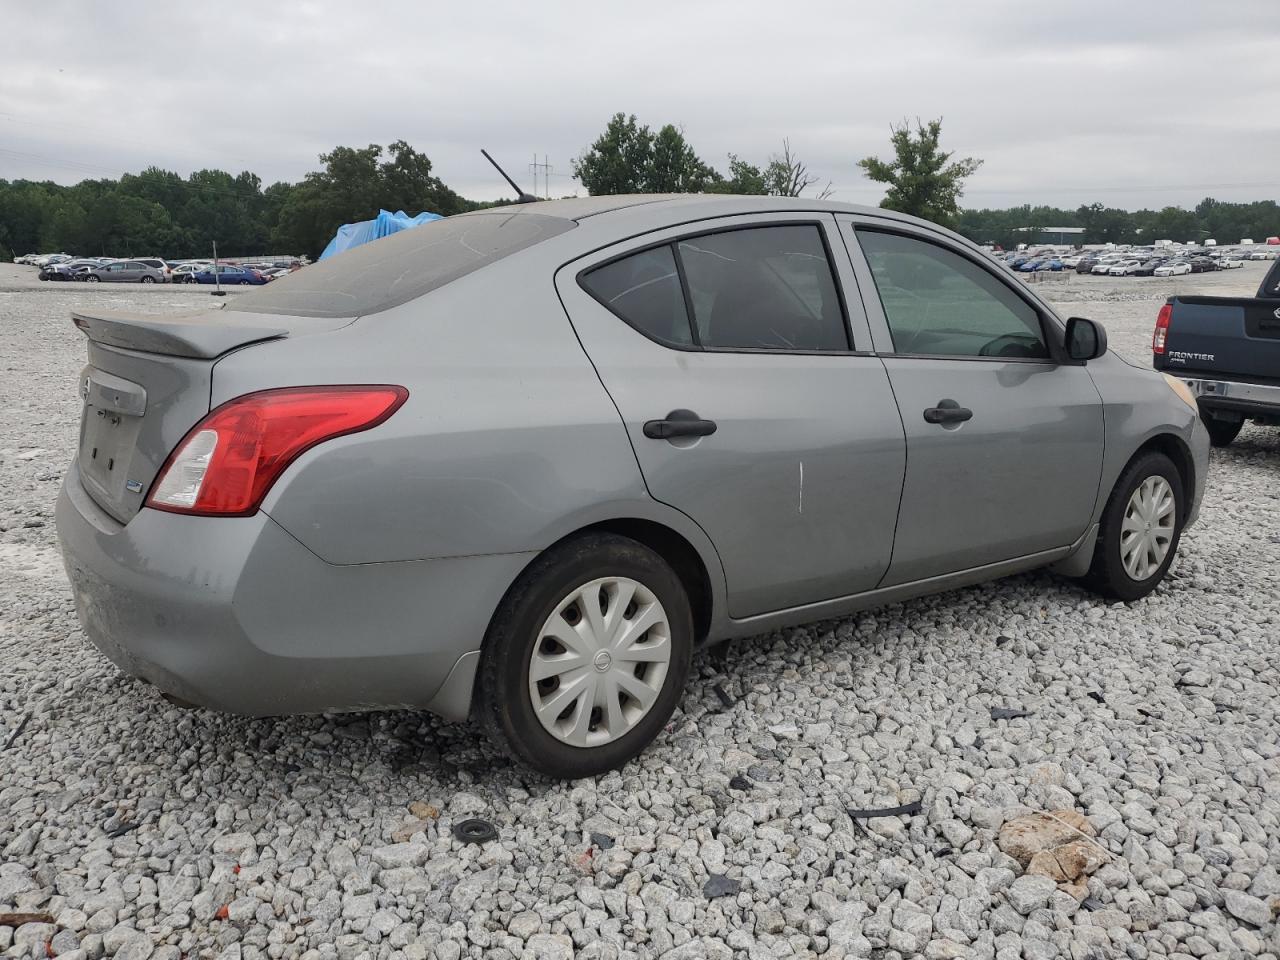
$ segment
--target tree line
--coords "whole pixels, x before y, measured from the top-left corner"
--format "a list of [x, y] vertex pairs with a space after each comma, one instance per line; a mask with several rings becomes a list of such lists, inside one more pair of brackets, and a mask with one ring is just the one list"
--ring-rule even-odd
[[[0, 260], [32, 251], [118, 256], [151, 254], [173, 257], [208, 256], [215, 241], [223, 253], [240, 256], [279, 253], [318, 255], [341, 224], [373, 218], [380, 208], [451, 215], [491, 205], [462, 198], [434, 174], [430, 159], [401, 139], [387, 146], [337, 147], [319, 157], [322, 167], [296, 183], [278, 182], [265, 187], [256, 173], [201, 169], [186, 177], [154, 166], [118, 179], [85, 180], [72, 186], [26, 180], [0, 181]], [[887, 187], [880, 205], [947, 225], [977, 242], [1012, 247], [1047, 227], [1083, 227], [1082, 243], [1142, 243], [1160, 239], [1234, 242], [1247, 237], [1260, 239], [1280, 233], [1280, 209], [1275, 201], [1228, 203], [1206, 198], [1192, 210], [1175, 207], [1129, 211], [1097, 203], [1072, 209], [1029, 205], [1004, 209], [962, 209], [964, 181], [982, 165], [980, 158], [957, 158], [941, 147], [941, 119], [891, 126], [890, 159], [866, 157], [855, 164], [869, 178]], [[730, 152], [722, 171], [700, 157], [679, 128], [667, 123], [655, 131], [632, 115], [618, 113], [573, 163], [574, 174], [591, 195], [627, 193], [713, 193], [825, 197], [830, 194], [783, 138], [780, 151], [757, 163]]]
[[1039, 230], [1050, 227], [1084, 227], [1081, 243], [1149, 244], [1157, 240], [1199, 243], [1211, 238], [1223, 243], [1234, 243], [1246, 238], [1262, 241], [1265, 237], [1280, 235], [1280, 206], [1274, 200], [1234, 203], [1206, 198], [1190, 210], [1170, 205], [1159, 210], [1144, 209], [1129, 211], [1096, 203], [1072, 209], [1029, 205], [1007, 209], [961, 210], [956, 227], [959, 232], [978, 243], [994, 243], [1008, 249], [1034, 238]]
[[71, 186], [24, 180], [0, 181], [0, 259], [35, 251], [66, 251], [82, 255], [194, 257], [210, 255], [213, 242], [228, 255], [249, 256], [274, 252], [317, 256], [341, 224], [373, 218], [380, 208], [451, 215], [484, 205], [461, 198], [432, 173], [431, 160], [402, 140], [385, 148], [376, 144], [361, 148], [339, 146], [320, 156], [322, 169], [307, 174], [300, 182], [264, 185], [255, 173], [199, 170], [186, 177], [154, 166], [118, 179], [85, 180]]

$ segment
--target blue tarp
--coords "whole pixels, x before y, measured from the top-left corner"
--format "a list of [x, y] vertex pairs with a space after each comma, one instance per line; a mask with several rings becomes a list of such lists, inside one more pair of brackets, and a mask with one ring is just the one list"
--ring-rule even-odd
[[412, 217], [400, 210], [394, 213], [381, 209], [375, 219], [341, 226], [319, 257], [320, 261], [346, 250], [433, 220], [441, 219], [440, 215], [424, 212]]

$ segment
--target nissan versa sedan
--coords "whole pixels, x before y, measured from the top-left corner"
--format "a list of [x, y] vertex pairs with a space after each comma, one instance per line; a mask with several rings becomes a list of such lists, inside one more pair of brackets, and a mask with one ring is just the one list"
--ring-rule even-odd
[[673, 714], [697, 647], [1048, 566], [1107, 597], [1136, 601], [1161, 583], [1201, 502], [1209, 444], [1186, 386], [1108, 351], [1103, 328], [1084, 318], [1061, 319], [1010, 273], [953, 232], [889, 211], [798, 198], [613, 196], [534, 203], [446, 218], [349, 251], [212, 309], [172, 317], [84, 309], [72, 317], [88, 339], [80, 445], [56, 508], [58, 529], [84, 632], [118, 666], [179, 702], [252, 715], [420, 707], [456, 721], [472, 715], [516, 760], [553, 777], [589, 776], [620, 765], [646, 747]]

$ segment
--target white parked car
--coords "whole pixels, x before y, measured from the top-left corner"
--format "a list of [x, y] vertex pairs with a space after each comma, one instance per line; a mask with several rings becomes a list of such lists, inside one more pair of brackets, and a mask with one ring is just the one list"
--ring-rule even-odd
[[1134, 269], [1140, 266], [1142, 262], [1135, 259], [1123, 261], [1110, 267], [1107, 273], [1111, 276], [1126, 276], [1132, 273]]
[[1228, 269], [1234, 269], [1243, 267], [1243, 262], [1237, 255], [1229, 255], [1218, 258], [1219, 269], [1225, 270]]
[[172, 268], [171, 278], [173, 283], [189, 283], [194, 282], [194, 274], [207, 269], [208, 264], [202, 263], [186, 262], [178, 265]]
[[1154, 276], [1159, 277], [1179, 276], [1192, 273], [1190, 263], [1179, 261], [1163, 265], [1154, 269]]

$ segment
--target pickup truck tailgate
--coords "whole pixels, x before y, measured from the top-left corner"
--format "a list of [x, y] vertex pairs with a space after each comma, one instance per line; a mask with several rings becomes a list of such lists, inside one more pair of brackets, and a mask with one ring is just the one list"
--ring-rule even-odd
[[1171, 310], [1163, 353], [1155, 354], [1155, 367], [1171, 372], [1244, 379], [1280, 379], [1280, 298], [1266, 299], [1181, 296], [1170, 299]]

